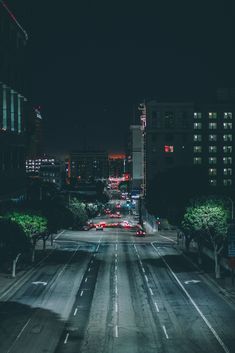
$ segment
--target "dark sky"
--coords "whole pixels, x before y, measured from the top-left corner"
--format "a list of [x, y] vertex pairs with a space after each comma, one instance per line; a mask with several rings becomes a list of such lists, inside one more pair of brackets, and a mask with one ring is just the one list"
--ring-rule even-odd
[[133, 1], [45, 0], [38, 1], [20, 0], [16, 6], [17, 14], [29, 34], [28, 57], [28, 71], [31, 82], [31, 96], [34, 103], [41, 105], [44, 121], [46, 150], [53, 151], [66, 152], [73, 148], [107, 149], [121, 152], [125, 146], [125, 139], [131, 119], [132, 105], [141, 99], [151, 97], [182, 100], [210, 94], [216, 87], [235, 86], [235, 51], [234, 6], [230, 0], [219, 1], [215, 0], [191, 0], [183, 1], [177, 0]]

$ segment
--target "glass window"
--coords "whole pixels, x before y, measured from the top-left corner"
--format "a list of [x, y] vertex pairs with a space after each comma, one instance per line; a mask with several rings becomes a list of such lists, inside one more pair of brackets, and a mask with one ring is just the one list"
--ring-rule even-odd
[[209, 146], [209, 153], [216, 153], [217, 151], [217, 146]]
[[202, 140], [202, 135], [194, 135], [194, 138], [193, 136], [194, 141], [201, 142]]
[[232, 153], [232, 146], [223, 146], [223, 152], [226, 153]]
[[213, 134], [214, 135], [209, 135], [209, 141], [217, 141], [217, 135]]
[[174, 146], [170, 145], [165, 145], [164, 147], [164, 151], [168, 153], [170, 153], [174, 152]]
[[232, 141], [232, 134], [225, 134], [227, 135], [223, 135], [223, 140], [226, 141], [230, 141], [228, 142]]
[[230, 179], [224, 179], [223, 181], [223, 185], [226, 186], [231, 186], [232, 184], [232, 180]]
[[215, 168], [209, 168], [209, 175], [217, 175], [217, 169]]
[[196, 164], [201, 164], [202, 162], [202, 158], [200, 157], [194, 157], [193, 159], [193, 163]]
[[225, 112], [224, 115], [224, 119], [228, 120], [232, 120], [232, 112]]
[[225, 129], [229, 129], [227, 130], [232, 129], [232, 123], [230, 122], [224, 122], [223, 124], [223, 128]]
[[164, 125], [166, 129], [170, 129], [174, 128], [174, 116], [173, 112], [165, 112], [164, 119]]
[[209, 182], [211, 186], [216, 186], [217, 184], [217, 183], [216, 179], [210, 179]]
[[215, 157], [209, 157], [209, 164], [216, 164], [217, 162], [217, 158]]
[[200, 112], [194, 112], [194, 119], [201, 119], [202, 117], [202, 113]]
[[216, 128], [217, 130], [217, 123], [209, 123], [209, 129], [215, 130]]
[[201, 153], [202, 151], [202, 146], [194, 146], [193, 149], [194, 152], [197, 153]]
[[232, 168], [224, 168], [223, 170], [223, 174], [226, 176], [231, 176], [232, 174]]
[[194, 129], [201, 129], [202, 127], [202, 123], [194, 123]]
[[217, 117], [217, 112], [209, 112], [209, 119], [216, 119]]
[[223, 163], [226, 164], [232, 164], [232, 157], [223, 157]]

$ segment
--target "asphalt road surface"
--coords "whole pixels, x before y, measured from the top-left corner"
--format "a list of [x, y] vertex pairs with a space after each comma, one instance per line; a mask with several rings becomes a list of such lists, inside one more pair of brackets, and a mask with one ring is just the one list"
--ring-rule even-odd
[[235, 309], [210, 285], [200, 275], [178, 252], [172, 239], [159, 235], [137, 238], [134, 231], [117, 228], [107, 228], [102, 231], [65, 231], [56, 238], [54, 250], [21, 288], [6, 302], [0, 302], [0, 353], [159, 353], [224, 353], [235, 353]]

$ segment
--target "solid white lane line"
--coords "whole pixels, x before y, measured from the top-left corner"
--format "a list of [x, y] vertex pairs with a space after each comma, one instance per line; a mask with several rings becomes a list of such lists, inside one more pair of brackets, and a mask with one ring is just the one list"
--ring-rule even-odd
[[155, 301], [154, 303], [155, 307], [157, 311], [158, 312], [159, 312], [159, 308], [157, 303]]
[[115, 337], [118, 338], [118, 327], [119, 326], [115, 325]]
[[83, 289], [80, 294], [80, 296], [83, 296]]
[[74, 312], [74, 316], [76, 316], [78, 309], [76, 308]]
[[61, 231], [54, 239], [55, 240], [61, 236], [65, 231], [65, 230]]
[[65, 341], [64, 339], [64, 344], [66, 344], [68, 340], [69, 334], [68, 332], [66, 335]]
[[153, 296], [153, 292], [151, 288], [149, 286], [149, 290], [152, 296]]
[[167, 333], [165, 325], [163, 325], [163, 330], [167, 339], [169, 339], [169, 337]]
[[178, 284], [190, 301], [191, 303], [197, 311], [205, 323], [216, 339], [226, 353], [230, 353], [229, 349], [227, 347], [221, 339], [220, 337], [211, 325], [210, 323], [199, 308], [188, 292], [182, 284], [176, 275], [166, 261], [161, 255], [159, 251], [154, 245], [152, 242], [151, 244], [155, 250], [161, 258], [164, 263], [169, 270], [172, 275]]

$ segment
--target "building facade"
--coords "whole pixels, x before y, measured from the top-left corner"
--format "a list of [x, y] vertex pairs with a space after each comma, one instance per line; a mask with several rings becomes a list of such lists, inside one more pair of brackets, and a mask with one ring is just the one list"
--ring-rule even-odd
[[126, 155], [122, 153], [111, 153], [108, 155], [109, 163], [109, 177], [118, 178], [123, 177], [124, 173], [126, 172], [125, 168], [126, 160]]
[[108, 153], [103, 151], [72, 151], [70, 154], [70, 172], [71, 178], [76, 178], [81, 181], [87, 181], [101, 179], [107, 179], [109, 175]]
[[25, 192], [25, 151], [26, 143], [25, 139], [26, 99], [24, 95], [25, 87], [25, 80], [23, 67], [25, 51], [28, 37], [27, 34], [5, 3], [1, 0], [0, 5], [0, 147], [0, 199], [17, 198], [23, 197]]
[[150, 101], [147, 105], [146, 148], [146, 152], [147, 182], [149, 182], [160, 172], [165, 171], [171, 168], [183, 166], [202, 165], [208, 176], [208, 186], [215, 186], [221, 188], [228, 188], [234, 186], [234, 127], [234, 122], [235, 112], [233, 103], [223, 102], [210, 104], [198, 103], [163, 103], [155, 101]]

